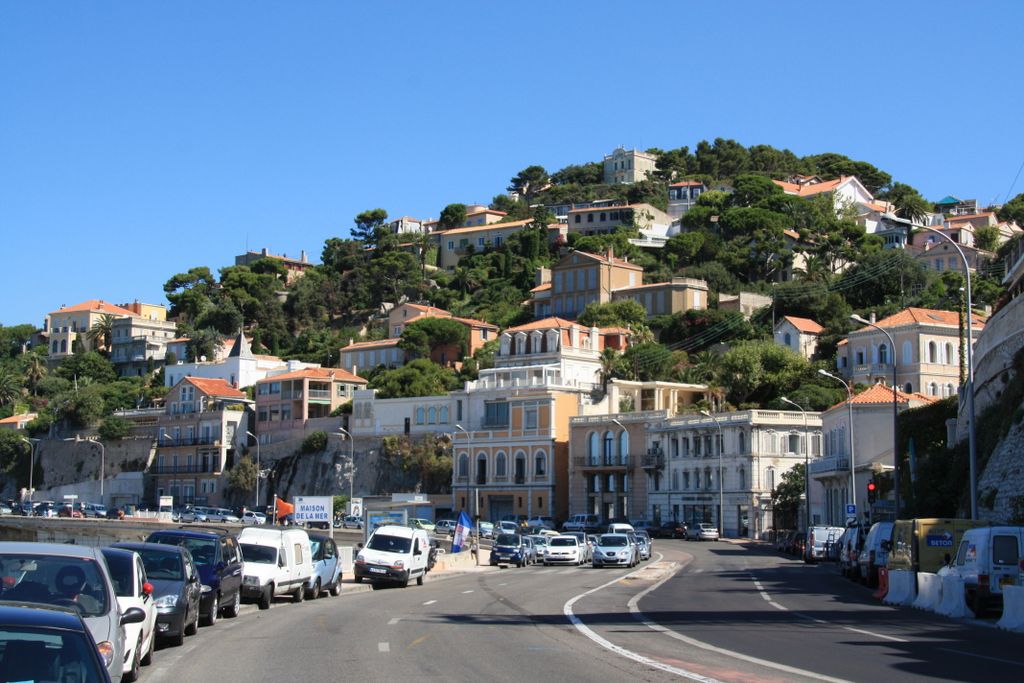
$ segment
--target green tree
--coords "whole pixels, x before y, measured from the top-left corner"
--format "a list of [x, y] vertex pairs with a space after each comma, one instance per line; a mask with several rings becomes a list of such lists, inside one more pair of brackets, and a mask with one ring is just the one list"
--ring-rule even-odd
[[132, 427], [132, 423], [125, 419], [115, 415], [110, 415], [103, 419], [99, 427], [98, 432], [101, 439], [105, 441], [113, 441], [123, 439], [131, 434]]
[[996, 226], [983, 226], [976, 229], [974, 233], [975, 243], [978, 248], [987, 251], [994, 252], [998, 249], [1000, 236], [999, 228]]
[[431, 352], [434, 348], [454, 346], [457, 350], [458, 360], [464, 358], [468, 353], [468, 344], [469, 330], [465, 324], [449, 318], [429, 317], [414, 322], [406, 326], [400, 338], [399, 345], [406, 353], [408, 358], [430, 358]]
[[14, 402], [22, 397], [22, 383], [21, 379], [15, 371], [10, 367], [4, 365], [0, 365], [0, 405], [6, 405]]
[[111, 362], [98, 352], [92, 351], [65, 357], [55, 371], [56, 375], [68, 380], [82, 382], [85, 378], [101, 384], [113, 382], [117, 380], [117, 375]]
[[777, 526], [782, 528], [796, 526], [801, 497], [806, 493], [806, 480], [805, 467], [803, 463], [797, 463], [789, 470], [783, 473], [777, 486], [771, 493], [773, 508]]
[[369, 388], [377, 389], [379, 398], [403, 398], [420, 396], [443, 395], [457, 387], [457, 378], [454, 372], [441, 367], [427, 359], [416, 359], [399, 368], [391, 370], [380, 370], [370, 378]]
[[321, 452], [327, 449], [328, 441], [328, 435], [323, 431], [314, 431], [304, 438], [300, 449], [301, 453], [306, 454]]
[[440, 214], [438, 222], [440, 229], [450, 229], [460, 227], [466, 225], [467, 211], [466, 204], [454, 203], [444, 207]]
[[33, 395], [37, 395], [38, 391], [39, 385], [46, 376], [48, 371], [45, 361], [39, 353], [33, 352], [25, 355], [24, 368], [23, 372], [26, 383]]
[[258, 476], [258, 472], [255, 464], [250, 457], [247, 455], [240, 458], [228, 473], [227, 489], [235, 500], [242, 500], [246, 499], [255, 492]]
[[621, 365], [622, 371], [628, 374], [630, 378], [636, 381], [662, 381], [669, 380], [673, 364], [672, 353], [661, 344], [650, 342], [632, 345], [622, 354]]
[[212, 360], [219, 349], [223, 347], [225, 335], [215, 328], [210, 327], [200, 329], [190, 330], [187, 335], [189, 339], [186, 345], [187, 361], [192, 362], [198, 361], [205, 357]]
[[815, 173], [827, 179], [836, 178], [842, 176], [856, 176], [868, 191], [875, 194], [890, 184], [892, 180], [891, 175], [866, 162], [853, 160], [843, 155], [834, 153], [825, 153], [806, 157], [803, 159], [811, 164]]
[[602, 304], [597, 302], [588, 304], [578, 319], [579, 324], [588, 327], [630, 327], [646, 325], [646, 310], [643, 305], [633, 300], [623, 299]]
[[747, 207], [756, 206], [769, 199], [774, 195], [783, 195], [783, 190], [768, 178], [760, 175], [745, 174], [737, 177], [733, 180], [734, 191], [729, 200], [729, 205], [735, 207]]
[[594, 185], [603, 183], [603, 164], [600, 162], [589, 162], [581, 165], [570, 165], [552, 174], [550, 180], [556, 185]]
[[542, 166], [536, 165], [531, 165], [521, 171], [513, 176], [507, 189], [510, 192], [515, 192], [524, 199], [527, 205], [532, 205], [534, 196], [550, 184], [551, 180], [547, 172]]
[[1002, 221], [1014, 222], [1019, 226], [1024, 227], [1024, 194], [1022, 192], [998, 209], [997, 216]]
[[807, 373], [808, 363], [802, 356], [770, 340], [740, 342], [722, 355], [720, 377], [727, 390], [727, 397], [730, 402], [737, 405], [750, 402], [763, 403], [792, 392]]
[[175, 275], [164, 284], [164, 290], [167, 298], [171, 305], [170, 315], [184, 321], [194, 320], [205, 308], [211, 305], [210, 295], [217, 283], [215, 278], [207, 267], [197, 267], [191, 269], [186, 273], [180, 273]]
[[30, 445], [23, 440], [23, 436], [15, 430], [0, 429], [0, 475], [11, 475], [15, 478], [17, 486], [27, 486], [30, 460]]
[[893, 202], [898, 216], [917, 222], [922, 222], [933, 209], [933, 205], [929, 202], [912, 186], [899, 182], [895, 182], [883, 192], [879, 193], [878, 198]]
[[364, 211], [358, 214], [354, 219], [355, 226], [352, 230], [352, 237], [361, 242], [366, 246], [376, 246], [381, 239], [384, 228], [388, 215], [384, 209], [377, 208]]
[[111, 350], [113, 335], [113, 326], [116, 316], [105, 313], [100, 315], [86, 334], [86, 335], [95, 350], [105, 352], [108, 356]]

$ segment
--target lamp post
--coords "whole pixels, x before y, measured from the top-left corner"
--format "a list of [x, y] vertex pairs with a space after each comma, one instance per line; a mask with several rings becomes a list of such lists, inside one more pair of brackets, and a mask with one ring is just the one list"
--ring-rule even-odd
[[967, 258], [960, 246], [950, 237], [937, 229], [925, 226], [918, 226], [922, 229], [931, 232], [950, 243], [954, 248], [962, 261], [966, 283], [966, 303], [967, 313], [966, 318], [967, 340], [966, 347], [967, 379], [966, 388], [968, 392], [968, 428], [970, 509], [971, 519], [978, 520], [977, 499], [977, 473], [976, 432], [973, 359], [973, 316], [971, 275]]
[[260, 455], [260, 444], [257, 436], [250, 431], [246, 431], [246, 434], [254, 439], [256, 447], [256, 457], [257, 477], [255, 495], [255, 503], [254, 510], [259, 510], [261, 468]]
[[351, 433], [342, 427], [338, 427], [339, 433], [345, 436], [349, 440], [350, 448], [350, 452], [345, 475], [348, 480], [350, 492], [350, 505], [354, 495], [354, 478], [355, 474], [354, 457], [354, 437], [352, 437]]
[[29, 484], [29, 488], [28, 492], [29, 498], [29, 508], [31, 513], [32, 508], [34, 489], [33, 485], [34, 469], [34, 456], [35, 444], [41, 440], [22, 436], [20, 439], [30, 445], [30, 461]]
[[719, 495], [719, 532], [720, 536], [724, 536], [724, 498], [723, 477], [722, 452], [724, 449], [724, 441], [722, 428], [718, 419], [713, 416], [706, 410], [701, 410], [701, 414], [712, 419], [718, 430], [719, 435], [718, 452], [718, 473]]
[[[823, 369], [819, 369], [818, 373], [823, 376], [828, 377], [842, 384], [847, 392], [847, 399], [849, 430], [850, 454], [850, 485], [849, 490], [850, 500], [856, 512], [856, 504], [855, 461], [853, 411], [852, 405], [853, 393], [851, 385], [837, 376], [830, 373]], [[859, 515], [854, 518], [859, 523]]]
[[780, 400], [797, 408], [802, 414], [804, 437], [804, 445], [805, 469], [804, 473], [805, 477], [805, 498], [806, 502], [805, 515], [805, 533], [807, 533], [810, 527], [810, 519], [809, 470], [809, 442], [807, 424], [806, 412], [803, 407], [786, 397], [781, 397]]
[[[466, 489], [465, 508], [468, 509], [470, 508], [469, 502], [470, 498], [470, 473], [472, 458], [472, 438], [470, 433], [463, 427], [459, 424], [455, 424], [455, 429], [465, 434], [467, 439], [467, 447], [468, 453], [467, 458], [466, 481]], [[458, 462], [456, 462], [456, 473], [459, 471]]]
[[105, 448], [102, 442], [95, 439], [82, 439], [77, 436], [76, 437], [62, 439], [65, 441], [79, 443], [83, 441], [99, 446], [101, 455], [101, 463], [99, 475], [99, 487], [100, 503], [105, 505], [104, 496], [104, 482], [105, 460]]
[[901, 509], [901, 464], [898, 449], [898, 438], [897, 434], [898, 422], [897, 365], [896, 347], [894, 337], [886, 330], [875, 323], [856, 314], [850, 315], [850, 319], [856, 322], [867, 325], [883, 333], [889, 340], [892, 356], [892, 377], [893, 399], [892, 403], [893, 413], [893, 441], [894, 475], [893, 479], [894, 493], [894, 518], [899, 520]]

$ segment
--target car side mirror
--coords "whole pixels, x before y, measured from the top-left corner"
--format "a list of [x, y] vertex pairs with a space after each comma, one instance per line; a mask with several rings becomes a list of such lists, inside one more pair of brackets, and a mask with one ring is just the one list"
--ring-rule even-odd
[[125, 625], [141, 623], [145, 621], [147, 617], [146, 612], [137, 607], [132, 607], [123, 614], [120, 619], [120, 625], [124, 626]]

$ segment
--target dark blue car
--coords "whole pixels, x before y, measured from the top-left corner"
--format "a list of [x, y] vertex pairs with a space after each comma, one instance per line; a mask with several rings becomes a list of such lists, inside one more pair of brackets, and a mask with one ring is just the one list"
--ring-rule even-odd
[[504, 564], [522, 567], [528, 562], [527, 549], [520, 534], [498, 534], [491, 549], [490, 560], [490, 565], [499, 566]]
[[200, 613], [205, 625], [213, 625], [222, 613], [228, 617], [236, 617], [240, 610], [243, 560], [236, 538], [226, 531], [214, 528], [199, 530], [193, 526], [188, 529], [164, 530], [151, 533], [145, 542], [182, 546], [189, 550], [200, 574], [202, 589]]
[[95, 642], [76, 610], [39, 605], [29, 606], [8, 602], [0, 602], [0, 675], [4, 681], [51, 681], [80, 680], [110, 683], [110, 677], [98, 653]]

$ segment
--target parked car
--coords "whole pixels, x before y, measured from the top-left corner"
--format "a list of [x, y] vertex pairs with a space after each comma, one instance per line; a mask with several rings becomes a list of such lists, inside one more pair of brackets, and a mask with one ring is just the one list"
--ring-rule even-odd
[[652, 538], [675, 539], [683, 539], [686, 535], [686, 525], [681, 522], [664, 522], [652, 532], [648, 532]]
[[151, 663], [155, 642], [157, 613], [153, 594], [153, 586], [148, 580], [144, 565], [140, 556], [133, 550], [107, 547], [101, 550], [108, 567], [114, 587], [117, 601], [123, 614], [132, 608], [142, 609], [147, 619], [138, 623], [125, 626], [125, 663], [129, 666], [123, 673], [122, 680], [130, 682], [138, 679], [140, 667]]
[[988, 608], [1002, 605], [1004, 585], [1022, 585], [1021, 565], [1024, 547], [1024, 526], [994, 526], [965, 530], [952, 565], [946, 571], [961, 578], [964, 582], [965, 600], [977, 616], [981, 616]]
[[601, 530], [600, 518], [595, 514], [577, 514], [571, 516], [562, 526], [562, 532], [579, 531], [593, 533], [597, 532]]
[[651, 539], [645, 531], [639, 531], [635, 533], [638, 543], [639, 557], [641, 561], [650, 560], [652, 556], [653, 546]]
[[58, 508], [57, 517], [81, 519], [85, 517], [81, 509], [69, 503], [65, 503]]
[[379, 528], [373, 531], [365, 545], [359, 543], [359, 551], [354, 562], [355, 581], [370, 580], [375, 590], [384, 584], [396, 584], [402, 587], [407, 586], [410, 580], [415, 579], [418, 585], [423, 584], [428, 567], [430, 545], [428, 536], [425, 531], [402, 526], [393, 525]]
[[456, 525], [456, 521], [451, 519], [441, 519], [436, 522], [435, 527], [435, 534], [453, 534]]
[[310, 545], [313, 565], [313, 573], [306, 597], [310, 599], [317, 599], [323, 591], [327, 591], [330, 596], [337, 596], [341, 594], [342, 572], [341, 561], [336, 544], [330, 536], [318, 534], [309, 534]]
[[275, 597], [291, 596], [293, 602], [298, 603], [304, 600], [314, 575], [312, 549], [309, 535], [305, 530], [298, 528], [266, 528], [246, 527], [239, 535], [238, 539], [244, 561], [243, 570], [242, 595], [247, 599], [256, 600], [261, 610], [269, 609]]
[[838, 539], [839, 553], [838, 563], [841, 573], [848, 578], [857, 578], [859, 574], [857, 561], [866, 531], [862, 526], [854, 525], [846, 528], [842, 536]]
[[605, 532], [606, 533], [622, 533], [633, 532], [636, 530], [631, 524], [623, 522], [614, 522], [609, 524]]
[[157, 613], [156, 620], [156, 638], [181, 647], [185, 637], [197, 634], [200, 617], [201, 587], [199, 572], [190, 553], [186, 548], [174, 545], [128, 542], [118, 542], [110, 547], [134, 551], [140, 556], [149, 581], [153, 588], [152, 596]]
[[237, 523], [241, 520], [230, 510], [225, 508], [206, 508], [205, 512], [207, 521], [213, 523]]
[[891, 545], [893, 522], [886, 521], [873, 524], [867, 534], [858, 558], [859, 577], [861, 581], [872, 587], [877, 585], [878, 579], [878, 568], [886, 565], [888, 550]]
[[35, 504], [33, 508], [33, 516], [42, 517], [56, 517], [58, 514], [58, 505], [52, 501], [42, 501]]
[[526, 523], [527, 527], [541, 527], [554, 530], [555, 526], [554, 518], [549, 516], [535, 516], [528, 519]]
[[[0, 542], [0, 576], [5, 577], [1, 599], [13, 602], [38, 603], [76, 609], [92, 635], [110, 678], [114, 681], [120, 681], [122, 677], [125, 647], [125, 625], [143, 622], [147, 615], [140, 609], [131, 609], [124, 613], [119, 608], [106, 562], [98, 549], [79, 545], [23, 542]], [[18, 680], [12, 678], [4, 671], [5, 680]]]
[[267, 524], [267, 517], [262, 513], [250, 510], [245, 510], [242, 514], [241, 519], [241, 523], [248, 526], [261, 525]]
[[513, 533], [498, 533], [490, 552], [489, 562], [491, 566], [512, 565], [522, 567], [529, 563], [528, 551], [521, 535]]
[[579, 565], [583, 564], [586, 551], [580, 542], [579, 538], [574, 535], [564, 534], [550, 538], [543, 562], [545, 566], [553, 564], [570, 564]]
[[75, 609], [44, 606], [31, 606], [0, 602], [0, 671], [4, 681], [87, 681], [91, 683], [111, 683], [111, 678], [89, 629]]
[[581, 563], [590, 562], [592, 558], [593, 548], [588, 538], [587, 534], [581, 531], [576, 531], [572, 532], [566, 532], [562, 535], [567, 535], [572, 536], [578, 539], [583, 555]]
[[807, 563], [813, 563], [829, 559], [829, 553], [838, 543], [840, 538], [845, 531], [844, 527], [820, 526], [812, 526], [808, 532], [806, 546], [802, 559]]
[[413, 528], [424, 529], [429, 535], [435, 532], [436, 527], [434, 523], [427, 519], [421, 518], [410, 518], [408, 521], [408, 525]]
[[205, 509], [192, 506], [185, 506], [179, 514], [179, 522], [183, 523], [194, 522], [204, 523], [209, 521]]
[[704, 541], [719, 541], [719, 535], [717, 527], [711, 523], [701, 522], [688, 529], [687, 534], [687, 540]]
[[0, 503], [0, 515], [13, 515], [13, 508], [5, 503]]
[[639, 561], [633, 545], [625, 534], [603, 534], [598, 537], [598, 541], [593, 553], [592, 566], [596, 568], [607, 566], [624, 566], [631, 567], [636, 565]]
[[238, 616], [241, 600], [242, 570], [242, 557], [236, 538], [225, 530], [212, 528], [181, 529], [175, 530], [165, 530], [151, 533], [146, 541], [152, 543], [161, 543], [183, 546], [189, 550], [198, 569], [202, 582], [202, 600], [201, 611], [206, 625], [214, 625], [223, 610], [225, 616], [232, 617]]
[[101, 519], [107, 517], [107, 509], [105, 505], [97, 503], [82, 503], [82, 509], [85, 517]]

